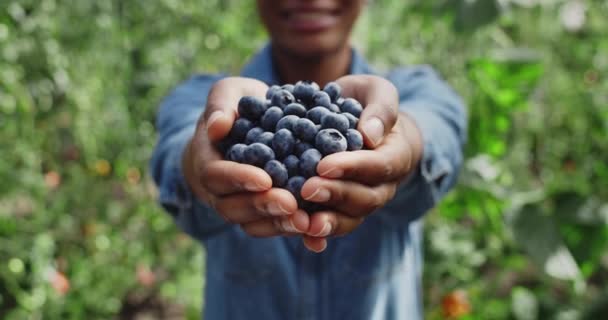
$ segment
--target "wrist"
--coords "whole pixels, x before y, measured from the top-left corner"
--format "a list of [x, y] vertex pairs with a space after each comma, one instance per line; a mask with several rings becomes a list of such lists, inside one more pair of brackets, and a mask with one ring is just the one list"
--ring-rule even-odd
[[405, 142], [408, 144], [409, 148], [411, 162], [410, 163], [410, 170], [414, 170], [418, 165], [422, 158], [424, 146], [421, 130], [418, 127], [415, 121], [407, 113], [401, 112], [399, 114], [399, 119], [401, 123], [402, 128]]

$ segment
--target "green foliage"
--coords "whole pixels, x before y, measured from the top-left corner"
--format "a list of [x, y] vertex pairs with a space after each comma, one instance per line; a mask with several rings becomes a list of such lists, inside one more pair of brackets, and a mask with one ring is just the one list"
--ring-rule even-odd
[[[130, 318], [137, 314], [160, 318], [180, 317], [197, 318], [201, 308], [203, 256], [198, 245], [179, 233], [168, 216], [155, 205], [156, 194], [146, 167], [155, 141], [154, 120], [157, 103], [175, 84], [196, 72], [226, 72], [236, 74], [248, 57], [265, 42], [265, 35], [257, 19], [252, 1], [223, 1], [166, 0], [152, 2], [122, 1], [8, 0], [0, 4], [0, 318], [103, 319], [114, 317]], [[373, 0], [356, 28], [355, 43], [380, 70], [399, 65], [425, 63], [435, 66], [468, 102], [470, 123], [469, 142], [459, 185], [426, 220], [425, 300], [428, 319], [442, 319], [447, 313], [443, 298], [456, 289], [465, 291], [471, 309], [461, 319], [596, 319], [608, 309], [606, 286], [608, 227], [608, 100], [608, 5], [600, 1], [557, 1]], [[585, 4], [584, 21], [579, 27], [574, 20], [578, 4]], [[67, 292], [61, 274], [70, 282]]]

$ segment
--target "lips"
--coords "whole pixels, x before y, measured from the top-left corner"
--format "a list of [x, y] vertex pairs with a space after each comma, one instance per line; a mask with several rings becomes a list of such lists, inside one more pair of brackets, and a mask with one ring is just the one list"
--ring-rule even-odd
[[319, 9], [307, 8], [306, 9], [300, 8], [296, 8], [284, 11], [283, 18], [286, 23], [287, 28], [299, 32], [320, 32], [331, 28], [337, 24], [339, 20], [339, 12], [336, 10]]

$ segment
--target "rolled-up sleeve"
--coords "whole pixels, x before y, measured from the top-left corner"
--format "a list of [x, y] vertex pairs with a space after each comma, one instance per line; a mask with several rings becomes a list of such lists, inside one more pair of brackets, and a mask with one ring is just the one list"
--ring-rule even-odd
[[159, 189], [159, 202], [173, 217], [176, 223], [184, 232], [201, 241], [226, 227], [226, 223], [210, 208], [196, 198], [190, 190], [182, 173], [181, 165], [182, 156], [186, 146], [194, 133], [197, 121], [204, 109], [208, 93], [211, 87], [221, 77], [200, 75], [193, 77], [180, 85], [175, 89], [162, 101], [157, 114], [156, 127], [159, 137], [150, 162], [152, 176]]
[[[400, 185], [396, 197], [389, 205], [391, 209], [389, 215], [406, 223], [417, 219], [434, 206], [456, 183], [459, 171], [463, 161], [463, 148], [466, 142], [467, 132], [467, 116], [465, 106], [462, 100], [440, 77], [430, 66], [417, 66], [416, 67], [397, 69], [386, 77], [398, 88], [400, 103], [400, 111], [410, 116], [415, 122], [422, 135], [424, 150], [422, 158], [414, 172]], [[407, 214], [402, 214], [403, 210], [395, 210], [407, 208]]]

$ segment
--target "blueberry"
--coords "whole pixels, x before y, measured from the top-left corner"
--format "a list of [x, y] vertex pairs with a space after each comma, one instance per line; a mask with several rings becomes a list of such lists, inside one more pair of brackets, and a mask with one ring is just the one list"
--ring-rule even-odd
[[264, 170], [269, 174], [272, 179], [272, 187], [283, 187], [287, 183], [288, 177], [288, 172], [286, 167], [280, 161], [276, 160], [269, 160], [264, 167]]
[[326, 108], [330, 108], [331, 102], [331, 100], [329, 96], [326, 92], [322, 91], [316, 91], [313, 96], [313, 102], [314, 106], [321, 106]]
[[231, 146], [226, 153], [225, 158], [226, 160], [235, 161], [233, 162], [243, 163], [244, 161], [244, 151], [247, 147], [247, 145], [239, 143]]
[[294, 85], [290, 84], [286, 84], [281, 87], [282, 89], [287, 91], [293, 94], [294, 89]]
[[291, 131], [293, 131], [299, 117], [298, 117], [294, 115], [289, 115], [285, 116], [277, 122], [277, 124], [275, 128], [275, 132], [280, 130], [283, 129], [287, 129]]
[[361, 150], [363, 147], [363, 138], [361, 134], [358, 130], [354, 129], [348, 129], [348, 130], [345, 137], [347, 141], [347, 150], [352, 151]]
[[324, 155], [327, 155], [347, 150], [347, 143], [346, 139], [338, 130], [334, 129], [322, 129], [317, 135], [315, 141], [316, 148]]
[[271, 99], [271, 103], [273, 106], [277, 106], [283, 109], [288, 105], [291, 103], [295, 102], [295, 98], [294, 97], [289, 91], [285, 90], [281, 89], [283, 90], [278, 91], [273, 95]]
[[217, 148], [221, 154], [225, 154], [228, 152], [229, 148], [233, 146], [235, 144], [239, 143], [239, 141], [234, 140], [229, 136], [224, 139], [218, 142], [217, 144]]
[[289, 178], [286, 185], [286, 189], [291, 193], [292, 193], [298, 202], [299, 206], [301, 204], [303, 200], [301, 195], [301, 191], [302, 187], [306, 180], [307, 179], [301, 176], [295, 176], [290, 178]]
[[341, 105], [341, 108], [342, 112], [347, 112], [353, 115], [358, 118], [360, 117], [363, 110], [363, 108], [361, 104], [356, 100], [351, 98], [346, 98]]
[[254, 143], [246, 147], [244, 151], [244, 163], [260, 167], [262, 167], [269, 161], [275, 159], [275, 154], [273, 150], [268, 146], [264, 144], [260, 143]]
[[294, 152], [293, 152], [296, 156], [300, 157], [305, 151], [315, 147], [310, 144], [305, 142], [299, 142], [298, 144], [297, 142], [294, 148]]
[[293, 153], [295, 143], [295, 139], [291, 131], [287, 129], [281, 129], [276, 132], [272, 141], [272, 147], [276, 154], [277, 158], [282, 159]]
[[307, 150], [301, 155], [299, 163], [299, 170], [301, 175], [307, 178], [318, 175], [316, 170], [317, 166], [323, 155], [316, 149], [312, 148]]
[[262, 134], [264, 131], [265, 130], [259, 127], [254, 127], [256, 128], [252, 128], [246, 135], [245, 140], [245, 144], [251, 144], [255, 142], [256, 142], [258, 136]]
[[240, 142], [244, 141], [245, 138], [247, 134], [254, 126], [254, 124], [249, 120], [245, 118], [240, 118], [235, 121], [229, 134], [230, 138], [236, 141]]
[[268, 131], [274, 131], [275, 128], [278, 121], [282, 118], [284, 114], [282, 109], [278, 107], [274, 106], [269, 108], [268, 108], [264, 114], [261, 119], [260, 124], [262, 128]]
[[306, 108], [302, 105], [298, 103], [291, 103], [285, 107], [284, 112], [285, 115], [293, 115], [297, 116], [301, 118], [306, 117], [307, 112]]
[[337, 105], [332, 103], [328, 109], [332, 112], [336, 113], [340, 113], [341, 110], [340, 109]]
[[332, 102], [336, 102], [339, 97], [340, 97], [341, 93], [341, 87], [335, 82], [330, 82], [325, 85], [325, 86], [323, 90], [324, 91], [328, 94]]
[[320, 124], [323, 116], [330, 113], [329, 109], [322, 107], [315, 107], [307, 111], [307, 118], [311, 120], [312, 122], [316, 124]]
[[267, 107], [264, 101], [258, 99], [258, 98], [250, 96], [244, 96], [239, 100], [238, 105], [238, 111], [240, 116], [248, 119], [252, 121], [258, 120], [265, 112]]
[[348, 119], [349, 123], [349, 128], [352, 129], [356, 129], [359, 119], [353, 115], [349, 113], [345, 112], [346, 113], [341, 113]]
[[274, 133], [270, 132], [263, 132], [257, 136], [254, 142], [261, 143], [271, 147], [271, 143], [274, 137]]
[[271, 100], [272, 96], [278, 92], [282, 89], [280, 86], [276, 85], [272, 85], [267, 91], [266, 94], [266, 98], [267, 100]]
[[283, 164], [284, 164], [288, 172], [289, 177], [291, 177], [295, 176], [299, 174], [299, 160], [297, 156], [293, 155], [289, 155], [283, 160]]
[[293, 132], [296, 137], [303, 141], [308, 142], [313, 141], [318, 131], [315, 125], [311, 120], [304, 118], [300, 118], [295, 124]]
[[345, 134], [349, 128], [349, 121], [347, 117], [341, 114], [332, 113], [324, 116], [321, 121], [321, 125], [322, 129], [331, 129], [329, 128], [335, 129]]
[[303, 81], [299, 81], [294, 87], [294, 89], [293, 93], [294, 97], [306, 104], [308, 104], [312, 103], [314, 94], [316, 90], [313, 85], [309, 82]]

